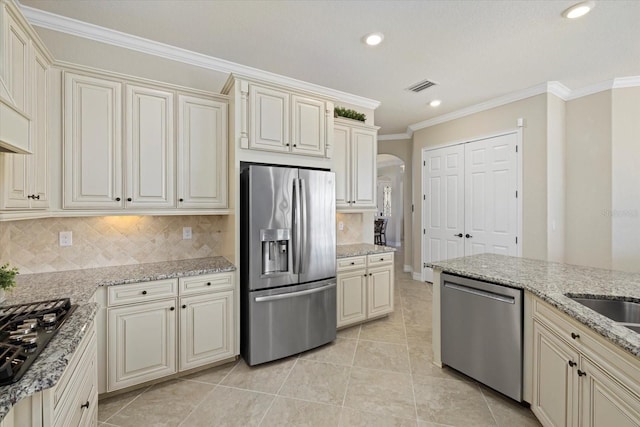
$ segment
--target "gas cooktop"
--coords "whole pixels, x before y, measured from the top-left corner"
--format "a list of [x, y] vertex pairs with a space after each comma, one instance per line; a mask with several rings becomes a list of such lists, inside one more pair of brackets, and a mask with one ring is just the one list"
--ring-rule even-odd
[[65, 298], [38, 302], [0, 307], [0, 385], [5, 385], [13, 383], [19, 380], [42, 351], [75, 309], [77, 305], [72, 305], [69, 298]]

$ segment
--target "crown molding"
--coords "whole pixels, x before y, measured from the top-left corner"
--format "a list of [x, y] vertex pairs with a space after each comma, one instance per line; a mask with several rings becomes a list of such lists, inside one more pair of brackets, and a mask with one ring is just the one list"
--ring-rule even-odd
[[378, 142], [379, 141], [400, 140], [411, 139], [412, 135], [413, 132], [409, 133], [410, 132], [407, 132], [403, 133], [393, 134], [383, 135], [379, 135], [377, 138]]
[[55, 31], [156, 56], [220, 72], [238, 74], [306, 91], [313, 92], [327, 96], [349, 104], [374, 110], [380, 106], [380, 102], [375, 100], [310, 83], [203, 54], [118, 31], [55, 14], [20, 4], [20, 9], [30, 24]]
[[615, 78], [613, 84], [613, 89], [618, 88], [639, 87], [640, 85], [640, 76], [629, 76], [627, 77]]

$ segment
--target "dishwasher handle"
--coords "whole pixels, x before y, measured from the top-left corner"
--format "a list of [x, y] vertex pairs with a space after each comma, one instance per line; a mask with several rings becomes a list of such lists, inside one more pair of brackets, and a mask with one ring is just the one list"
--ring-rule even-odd
[[515, 298], [511, 296], [505, 295], [500, 294], [471, 287], [459, 284], [445, 282], [444, 287], [454, 290], [471, 294], [477, 296], [511, 304], [515, 304]]

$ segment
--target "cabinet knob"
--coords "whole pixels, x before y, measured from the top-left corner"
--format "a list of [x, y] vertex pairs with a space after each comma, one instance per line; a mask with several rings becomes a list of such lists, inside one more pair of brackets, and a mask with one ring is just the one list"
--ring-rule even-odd
[[577, 372], [578, 376], [583, 377], [581, 376], [585, 376], [587, 375], [586, 372], [579, 370], [577, 370]]
[[380, 261], [384, 261], [384, 258], [380, 258]]
[[186, 309], [187, 305], [186, 307], [186, 304], [183, 304], [182, 307], [184, 309]]
[[144, 289], [142, 292], [142, 295], [146, 295], [147, 293], [146, 289], [145, 291]]
[[568, 365], [571, 367], [573, 367], [577, 365], [577, 363], [573, 361], [569, 360], [571, 361], [568, 361]]
[[81, 404], [81, 409], [88, 409], [90, 404], [89, 401], [87, 401], [83, 404]]
[[571, 338], [575, 340], [576, 339], [580, 338], [580, 335], [572, 332], [571, 334]]
[[366, 272], [363, 276], [364, 277], [366, 278], [367, 276]]
[[372, 273], [369, 273], [369, 276], [372, 276]]
[[351, 262], [351, 265], [355, 265], [355, 262]]
[[285, 146], [288, 147], [291, 145], [288, 143], [286, 143]]
[[128, 197], [130, 198], [127, 198], [127, 201], [130, 202], [132, 201], [132, 198]]
[[180, 197], [179, 202], [183, 202], [184, 200], [185, 199], [181, 198]]
[[297, 147], [297, 144], [293, 144], [293, 147]]
[[175, 307], [170, 307], [170, 311], [174, 311], [175, 309]]
[[116, 197], [115, 200], [119, 202], [120, 200], [121, 202], [121, 198], [120, 197]]
[[211, 286], [212, 285], [211, 282], [207, 282], [206, 284], [207, 286]]

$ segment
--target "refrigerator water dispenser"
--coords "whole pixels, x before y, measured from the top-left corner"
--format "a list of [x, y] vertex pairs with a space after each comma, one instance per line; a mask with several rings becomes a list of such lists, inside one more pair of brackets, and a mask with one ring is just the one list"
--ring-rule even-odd
[[290, 229], [261, 229], [260, 233], [262, 252], [262, 275], [268, 275], [278, 273], [285, 273], [289, 271], [289, 258], [290, 236], [291, 234]]

